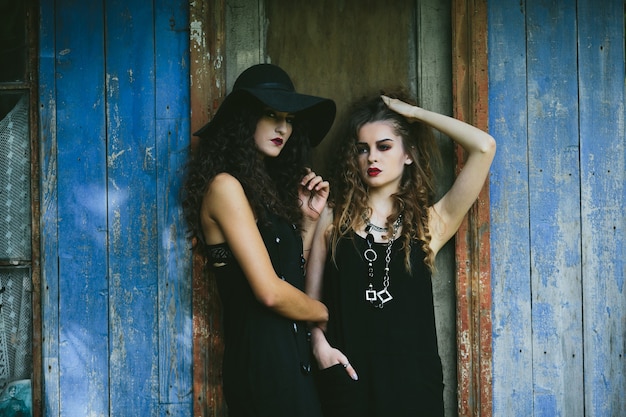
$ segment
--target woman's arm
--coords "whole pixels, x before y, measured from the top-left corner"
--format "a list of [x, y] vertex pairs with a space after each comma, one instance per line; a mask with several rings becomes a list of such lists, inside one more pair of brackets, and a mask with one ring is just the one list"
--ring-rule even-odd
[[383, 99], [389, 108], [403, 115], [409, 119], [419, 121], [428, 125], [449, 137], [467, 151], [467, 158], [461, 171], [448, 191], [431, 209], [430, 214], [429, 226], [432, 236], [430, 245], [435, 255], [443, 246], [457, 231], [464, 217], [477, 198], [485, 182], [496, 151], [496, 144], [494, 138], [487, 133], [473, 126], [454, 118], [411, 105], [399, 100], [383, 96]]
[[322, 211], [320, 218], [315, 227], [312, 234], [311, 244], [311, 248], [306, 270], [306, 275], [305, 290], [308, 295], [314, 299], [321, 300], [322, 296], [323, 277], [327, 254], [328, 254], [328, 236], [332, 222], [333, 215], [331, 208], [327, 207]]
[[[308, 295], [315, 299], [321, 299], [322, 295], [323, 277], [328, 251], [329, 234], [332, 223], [332, 210], [326, 207], [322, 213], [319, 220], [313, 236], [311, 249], [307, 266], [305, 289]], [[357, 373], [349, 362], [347, 357], [339, 350], [332, 347], [328, 342], [324, 333], [324, 324], [318, 325], [311, 327], [311, 341], [313, 353], [320, 368], [325, 369], [337, 364], [342, 364], [351, 378], [357, 380], [358, 378]]]
[[277, 276], [262, 238], [258, 230], [253, 211], [238, 180], [228, 174], [219, 174], [212, 182], [203, 199], [201, 217], [203, 229], [208, 244], [226, 241], [242, 269], [258, 301], [279, 314], [291, 319], [318, 322], [327, 322], [328, 312], [324, 304], [309, 297], [303, 292]]

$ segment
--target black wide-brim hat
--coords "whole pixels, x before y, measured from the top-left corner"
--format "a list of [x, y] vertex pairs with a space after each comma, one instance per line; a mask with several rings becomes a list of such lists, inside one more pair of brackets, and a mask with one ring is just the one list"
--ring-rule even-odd
[[306, 120], [309, 131], [309, 140], [312, 147], [318, 145], [328, 132], [333, 124], [336, 113], [336, 105], [332, 99], [297, 93], [293, 84], [288, 74], [278, 66], [271, 64], [258, 64], [250, 67], [241, 73], [235, 82], [231, 93], [226, 96], [214, 117], [193, 135], [203, 137], [222, 119], [247, 99], [254, 98], [276, 111], [292, 113], [296, 116], [296, 124], [300, 120]]

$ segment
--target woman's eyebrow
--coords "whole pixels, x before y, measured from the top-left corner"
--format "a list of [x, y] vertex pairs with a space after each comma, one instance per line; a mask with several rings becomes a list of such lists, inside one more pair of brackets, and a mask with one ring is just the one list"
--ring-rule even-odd
[[[380, 139], [375, 142], [377, 144], [389, 141], [392, 141], [393, 143], [394, 139], [392, 138], [382, 138], [384, 139]], [[357, 145], [367, 145], [368, 143], [364, 141], [359, 141], [358, 140]]]

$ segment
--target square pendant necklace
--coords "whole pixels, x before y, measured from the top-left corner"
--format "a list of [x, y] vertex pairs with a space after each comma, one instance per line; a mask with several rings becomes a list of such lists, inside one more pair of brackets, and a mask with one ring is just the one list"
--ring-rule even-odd
[[373, 230], [382, 233], [387, 232], [387, 228], [383, 228], [372, 224], [367, 218], [366, 220], [366, 242], [368, 246], [364, 251], [363, 255], [368, 264], [368, 273], [369, 285], [365, 292], [365, 300], [369, 302], [374, 306], [378, 308], [383, 308], [385, 303], [390, 301], [394, 298], [388, 290], [389, 286], [389, 268], [391, 257], [392, 246], [395, 239], [396, 233], [401, 223], [402, 215], [399, 215], [392, 227], [392, 234], [387, 243], [385, 254], [385, 264], [383, 280], [383, 287], [379, 292], [374, 288], [372, 282], [374, 278], [373, 263], [377, 260], [378, 256], [376, 252], [373, 248], [374, 238], [370, 231]]

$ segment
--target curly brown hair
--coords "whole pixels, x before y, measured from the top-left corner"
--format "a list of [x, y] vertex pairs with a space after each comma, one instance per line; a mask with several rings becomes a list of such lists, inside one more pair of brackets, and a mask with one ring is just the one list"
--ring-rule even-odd
[[431, 127], [419, 122], [410, 122], [403, 116], [389, 109], [382, 100], [381, 94], [413, 104], [416, 102], [401, 87], [360, 98], [352, 105], [334, 141], [339, 146], [334, 148], [335, 161], [331, 165], [331, 203], [334, 215], [333, 227], [330, 239], [331, 256], [333, 260], [338, 240], [363, 227], [365, 222], [363, 217], [370, 217], [371, 209], [368, 205], [368, 188], [359, 174], [357, 144], [359, 131], [365, 124], [382, 121], [391, 122], [397, 135], [402, 136], [404, 148], [415, 163], [405, 166], [399, 190], [392, 196], [394, 200], [394, 210], [387, 219], [387, 227], [391, 228], [394, 221], [402, 214], [402, 236], [406, 267], [409, 272], [411, 268], [410, 257], [411, 241], [419, 241], [426, 255], [424, 262], [430, 269], [434, 269], [434, 255], [429, 246], [431, 236], [428, 227], [429, 208], [434, 202], [435, 194], [433, 162], [440, 162], [439, 152]]
[[305, 175], [310, 156], [310, 146], [307, 131], [306, 121], [294, 118], [292, 134], [277, 158], [260, 158], [254, 139], [257, 123], [265, 111], [264, 103], [252, 98], [247, 98], [240, 102], [228, 116], [216, 119], [214, 124], [200, 138], [197, 146], [191, 153], [186, 169], [186, 178], [182, 190], [182, 205], [190, 239], [195, 242], [201, 255], [205, 255], [205, 243], [200, 222], [200, 214], [203, 198], [212, 180], [220, 173], [228, 173], [236, 178], [241, 184], [259, 222], [263, 223], [267, 222], [267, 212], [274, 212], [300, 228], [302, 223], [301, 202], [298, 197], [298, 187], [300, 179]]

